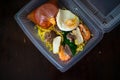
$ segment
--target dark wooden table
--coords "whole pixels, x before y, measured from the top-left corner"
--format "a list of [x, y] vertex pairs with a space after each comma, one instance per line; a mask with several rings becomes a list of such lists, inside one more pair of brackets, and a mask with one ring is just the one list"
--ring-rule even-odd
[[30, 1], [28, 0], [10, 0], [6, 1], [2, 0], [2, 2], [0, 2], [0, 80], [116, 80], [116, 78], [119, 78], [120, 74], [119, 67], [120, 69], [120, 25], [119, 25], [110, 32], [105, 34], [104, 35], [104, 36], [100, 43], [93, 49], [81, 60], [71, 68], [67, 71], [64, 73], [62, 73], [55, 68], [37, 49], [27, 37], [23, 32], [14, 19], [14, 17], [13, 17], [18, 10]]

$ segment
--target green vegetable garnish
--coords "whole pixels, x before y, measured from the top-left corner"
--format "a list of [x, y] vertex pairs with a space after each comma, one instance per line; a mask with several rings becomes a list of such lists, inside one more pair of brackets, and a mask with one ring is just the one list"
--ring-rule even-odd
[[63, 32], [63, 37], [64, 39], [62, 45], [68, 44], [67, 45], [70, 47], [73, 57], [76, 53], [77, 45], [76, 46], [74, 42], [70, 42], [69, 38], [68, 40], [66, 36], [69, 32]]

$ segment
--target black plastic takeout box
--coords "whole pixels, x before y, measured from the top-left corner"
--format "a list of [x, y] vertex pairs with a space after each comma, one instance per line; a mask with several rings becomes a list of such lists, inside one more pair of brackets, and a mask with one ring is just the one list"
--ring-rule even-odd
[[15, 18], [17, 22], [20, 26], [21, 28], [28, 37], [36, 47], [51, 63], [58, 69], [62, 72], [64, 72], [68, 70], [71, 67], [77, 62], [81, 59], [99, 42], [103, 37], [104, 33], [111, 31], [118, 23], [119, 25], [120, 19], [120, 0], [58, 0], [60, 6], [63, 6], [74, 13], [75, 14], [88, 26], [93, 35], [93, 36], [89, 41], [84, 48], [85, 49], [81, 52], [80, 52], [70, 60], [69, 61], [64, 63], [59, 60], [54, 54], [50, 53], [40, 40], [38, 35], [37, 34], [37, 30], [34, 29], [34, 24], [25, 17], [33, 10], [39, 6], [43, 4], [49, 0], [32, 0], [19, 11], [15, 16]]

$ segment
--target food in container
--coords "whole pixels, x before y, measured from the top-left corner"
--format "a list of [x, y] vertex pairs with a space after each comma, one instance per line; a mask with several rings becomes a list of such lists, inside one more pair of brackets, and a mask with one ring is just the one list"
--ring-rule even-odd
[[38, 34], [42, 42], [46, 45], [47, 49], [55, 55], [57, 55], [61, 61], [66, 61], [70, 60], [73, 56], [77, 55], [78, 52], [82, 51], [87, 43], [91, 37], [91, 33], [87, 26], [84, 23], [77, 15], [73, 13], [69, 10], [60, 8], [59, 7], [58, 5], [51, 2], [47, 2], [37, 8], [30, 13], [28, 14], [27, 18], [33, 22], [34, 23], [36, 28], [37, 26]]

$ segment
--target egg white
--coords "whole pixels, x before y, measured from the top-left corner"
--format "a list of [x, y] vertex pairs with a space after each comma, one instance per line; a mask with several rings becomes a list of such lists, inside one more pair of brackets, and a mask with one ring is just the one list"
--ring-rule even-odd
[[[79, 18], [74, 14], [70, 11], [69, 10], [65, 10], [59, 9], [58, 13], [56, 17], [57, 25], [58, 26], [60, 30], [65, 31], [71, 31], [77, 27], [78, 27], [79, 23]], [[67, 20], [72, 20], [70, 19], [75, 19], [74, 27], [73, 25], [72, 27], [65, 24], [66, 19]]]

